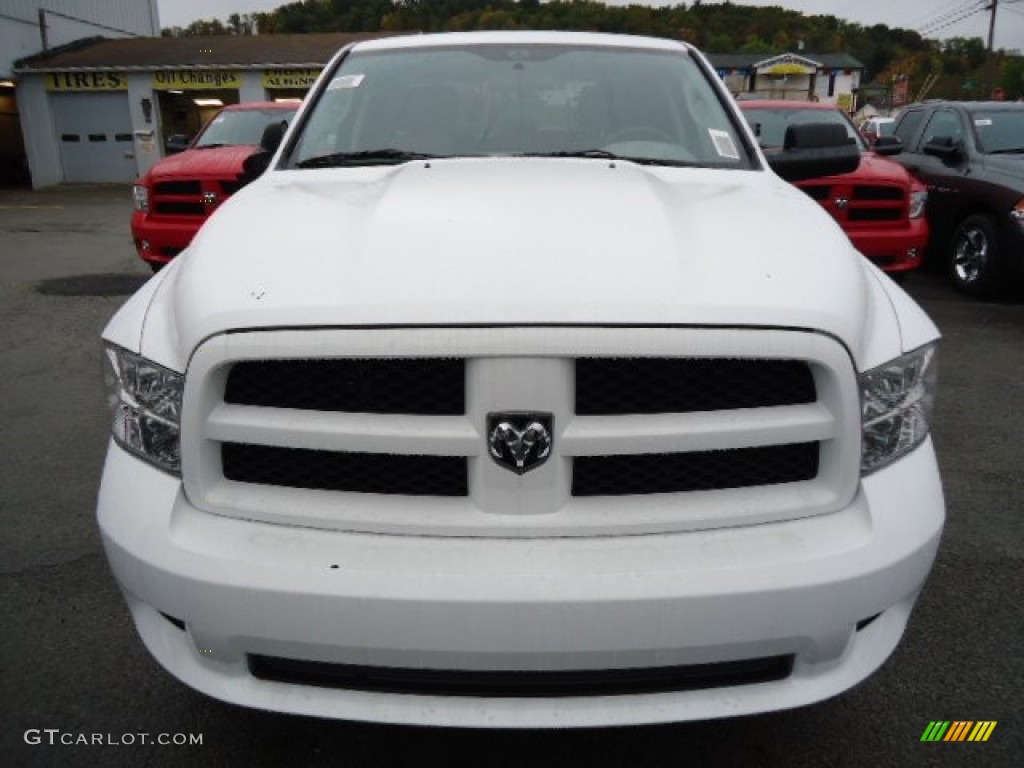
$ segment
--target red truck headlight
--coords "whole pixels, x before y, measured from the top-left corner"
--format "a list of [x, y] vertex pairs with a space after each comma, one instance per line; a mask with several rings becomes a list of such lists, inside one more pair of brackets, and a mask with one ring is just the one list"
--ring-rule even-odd
[[133, 200], [135, 209], [142, 212], [148, 212], [149, 208], [149, 191], [147, 186], [137, 184], [133, 186]]
[[911, 191], [909, 198], [909, 218], [913, 219], [918, 218], [924, 215], [928, 194], [927, 189], [917, 189]]

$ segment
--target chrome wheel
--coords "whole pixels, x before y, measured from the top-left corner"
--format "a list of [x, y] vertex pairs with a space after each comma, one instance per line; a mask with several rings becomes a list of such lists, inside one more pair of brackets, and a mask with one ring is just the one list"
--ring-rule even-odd
[[997, 220], [988, 214], [978, 213], [967, 216], [959, 223], [947, 247], [947, 271], [955, 287], [966, 294], [977, 297], [989, 297], [997, 295], [1005, 288], [1006, 263], [1005, 248]]
[[989, 259], [990, 242], [987, 233], [977, 225], [965, 225], [959, 231], [954, 245], [953, 262], [953, 268], [958, 280], [965, 285], [977, 282], [983, 275]]

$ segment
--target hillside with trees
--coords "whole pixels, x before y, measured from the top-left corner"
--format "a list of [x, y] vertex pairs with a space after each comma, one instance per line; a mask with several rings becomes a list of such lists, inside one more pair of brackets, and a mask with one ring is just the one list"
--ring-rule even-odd
[[989, 54], [980, 38], [925, 39], [916, 31], [881, 25], [864, 26], [829, 15], [808, 15], [778, 7], [754, 7], [725, 3], [694, 3], [660, 7], [642, 5], [612, 6], [590, 0], [517, 0], [307, 0], [285, 4], [270, 13], [232, 14], [225, 23], [215, 19], [194, 22], [185, 29], [164, 30], [164, 34], [203, 35], [296, 33], [329, 32], [425, 32], [494, 29], [539, 29], [595, 31], [651, 35], [688, 41], [707, 52], [778, 53], [801, 50], [818, 53], [849, 53], [866, 65], [866, 81], [888, 86], [901, 75], [908, 79], [910, 98], [916, 97], [927, 82], [932, 82], [927, 97], [959, 99], [987, 98], [994, 88], [1002, 87], [1010, 99], [1024, 96], [1024, 57], [1000, 51]]

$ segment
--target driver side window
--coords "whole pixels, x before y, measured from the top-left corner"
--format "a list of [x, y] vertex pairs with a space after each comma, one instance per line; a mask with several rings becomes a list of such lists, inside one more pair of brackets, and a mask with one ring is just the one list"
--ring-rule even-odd
[[964, 134], [960, 119], [955, 113], [948, 111], [937, 111], [932, 117], [926, 127], [922, 143], [925, 144], [937, 140], [953, 145], [961, 144], [963, 142]]

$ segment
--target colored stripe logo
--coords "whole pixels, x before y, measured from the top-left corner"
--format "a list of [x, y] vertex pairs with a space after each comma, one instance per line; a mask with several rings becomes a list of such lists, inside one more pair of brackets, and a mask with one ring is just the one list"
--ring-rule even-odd
[[975, 742], [983, 742], [988, 740], [998, 721], [931, 721], [926, 728], [920, 739], [923, 742], [935, 742], [939, 741], [956, 742], [970, 741]]

